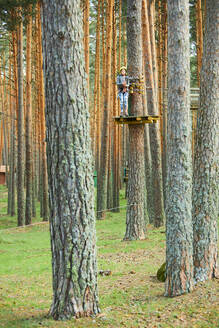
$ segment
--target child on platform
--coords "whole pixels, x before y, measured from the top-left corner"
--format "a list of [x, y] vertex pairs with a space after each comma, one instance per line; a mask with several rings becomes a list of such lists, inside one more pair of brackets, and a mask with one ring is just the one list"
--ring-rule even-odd
[[128, 95], [129, 79], [127, 75], [126, 74], [126, 66], [125, 68], [124, 66], [120, 68], [120, 73], [117, 77], [117, 79], [116, 83], [118, 87], [118, 96], [120, 100], [120, 107], [121, 111], [120, 116], [128, 116]]

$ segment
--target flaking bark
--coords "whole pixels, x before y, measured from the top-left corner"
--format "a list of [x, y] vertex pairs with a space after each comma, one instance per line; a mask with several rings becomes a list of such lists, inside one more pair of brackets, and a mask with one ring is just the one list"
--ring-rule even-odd
[[17, 122], [17, 208], [18, 226], [24, 225], [25, 210], [24, 203], [24, 119], [23, 96], [23, 26], [22, 21], [19, 24], [17, 34], [17, 44], [18, 49], [17, 60], [18, 92], [18, 101]]
[[[145, 177], [144, 154], [144, 125], [129, 125], [129, 161], [128, 199], [126, 221], [126, 231], [124, 240], [132, 240], [145, 239], [146, 233], [146, 227], [144, 215], [144, 210], [147, 212], [146, 208], [144, 209], [145, 205]], [[142, 63], [142, 49], [141, 20], [141, 2], [134, 0], [127, 0], [127, 44], [128, 66], [128, 74], [132, 77], [141, 78], [143, 66]], [[142, 95], [137, 92], [132, 93], [134, 94], [130, 94], [131, 114], [137, 116], [143, 114], [143, 108]]]
[[219, 160], [218, 156], [219, 148], [219, 114], [218, 110], [219, 106], [219, 10], [219, 3], [213, 0], [209, 0], [207, 3], [205, 36], [204, 45], [203, 64], [201, 74], [200, 109], [198, 112], [197, 131], [195, 149], [194, 169], [193, 180], [193, 221], [194, 243], [194, 276], [196, 281], [204, 281], [218, 276], [218, 268], [217, 259], [218, 253], [217, 249], [218, 233], [217, 223], [219, 210], [218, 206], [219, 202]]
[[189, 0], [169, 0], [168, 5], [168, 107], [167, 148], [168, 154], [166, 204], [166, 273], [165, 296], [176, 296], [184, 293], [189, 292], [193, 289], [193, 256], [192, 239], [193, 235], [192, 230], [192, 213], [191, 190], [192, 182], [190, 114], [190, 65], [189, 61], [190, 57], [189, 44]]
[[50, 312], [54, 319], [62, 320], [74, 317], [90, 316], [99, 312], [97, 286], [96, 247], [94, 205], [94, 193], [91, 146], [89, 130], [89, 117], [82, 33], [82, 15], [80, 11], [80, 2], [76, 0], [66, 0], [62, 1], [56, 0], [44, 0], [43, 5], [43, 43], [45, 59], [46, 120], [47, 130], [47, 154], [50, 202], [50, 221], [52, 260], [53, 290], [53, 301]]

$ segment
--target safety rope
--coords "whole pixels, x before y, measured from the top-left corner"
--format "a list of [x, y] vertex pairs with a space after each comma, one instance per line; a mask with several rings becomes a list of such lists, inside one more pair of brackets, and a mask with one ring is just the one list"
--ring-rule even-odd
[[[37, 222], [32, 224], [21, 226], [15, 227], [4, 229], [0, 229], [0, 233], [3, 232], [22, 229], [28, 228], [34, 226], [47, 224], [50, 222], [48, 221], [43, 221], [41, 222]], [[95, 213], [99, 213], [103, 212], [102, 213], [111, 211], [116, 209], [125, 208], [133, 206], [136, 206], [143, 205], [143, 203], [132, 203], [134, 204], [125, 205], [111, 208], [97, 211], [95, 211]]]

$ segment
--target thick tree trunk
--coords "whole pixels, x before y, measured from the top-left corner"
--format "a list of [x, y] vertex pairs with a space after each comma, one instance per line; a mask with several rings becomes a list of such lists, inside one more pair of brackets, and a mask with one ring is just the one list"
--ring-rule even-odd
[[76, 0], [66, 0], [62, 2], [58, 0], [44, 0], [43, 5], [43, 24], [45, 67], [46, 113], [47, 135], [47, 153], [50, 202], [50, 222], [53, 276], [53, 301], [50, 312], [54, 319], [62, 320], [73, 316], [77, 317], [88, 316], [99, 312], [97, 290], [97, 272], [96, 261], [94, 201], [93, 172], [90, 135], [89, 130], [89, 115], [83, 47], [82, 26], [82, 15], [80, 11], [80, 2]]
[[168, 0], [168, 83], [168, 125], [167, 146], [168, 156], [167, 179], [167, 191], [166, 214], [167, 221], [166, 228], [166, 273], [165, 296], [176, 296], [184, 293], [189, 292], [193, 289], [193, 268], [192, 227], [191, 194], [192, 179], [190, 115], [190, 58], [189, 35], [189, 0], [178, 0], [176, 1]]
[[195, 149], [194, 169], [193, 182], [193, 221], [194, 243], [194, 276], [196, 281], [204, 281], [215, 277], [219, 274], [218, 270], [217, 259], [218, 253], [217, 249], [218, 231], [217, 223], [219, 210], [219, 169], [219, 160], [218, 156], [219, 146], [219, 139], [218, 135], [219, 127], [219, 55], [219, 3], [213, 0], [207, 2], [206, 22], [204, 46], [203, 63], [201, 74], [201, 82], [200, 109], [198, 113], [197, 131]]
[[[132, 240], [145, 239], [146, 231], [146, 226], [144, 217], [145, 181], [144, 152], [144, 125], [129, 125], [129, 162], [128, 199], [126, 219], [126, 231], [124, 240]], [[142, 46], [141, 23], [141, 2], [134, 0], [127, 0], [127, 44], [128, 66], [128, 75], [141, 81], [143, 67], [142, 62]], [[130, 95], [131, 110], [130, 111], [131, 115], [143, 115], [143, 110], [142, 95], [135, 90], [134, 93]]]

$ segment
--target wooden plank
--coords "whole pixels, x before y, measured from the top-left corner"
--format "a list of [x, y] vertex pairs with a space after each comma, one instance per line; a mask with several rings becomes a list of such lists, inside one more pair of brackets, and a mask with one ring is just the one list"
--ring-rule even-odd
[[135, 116], [117, 117], [113, 117], [114, 120], [116, 124], [150, 124], [157, 123], [158, 119], [159, 121], [159, 116], [147, 115], [149, 116]]
[[158, 122], [156, 121], [148, 120], [145, 120], [141, 121], [115, 121], [116, 124], [126, 124], [130, 125], [143, 124], [152, 124]]

